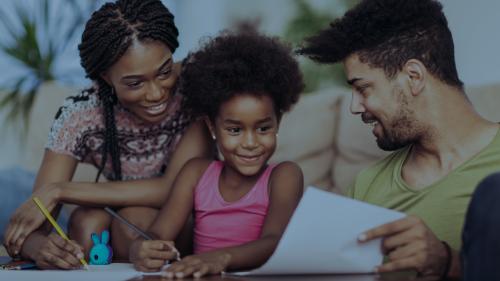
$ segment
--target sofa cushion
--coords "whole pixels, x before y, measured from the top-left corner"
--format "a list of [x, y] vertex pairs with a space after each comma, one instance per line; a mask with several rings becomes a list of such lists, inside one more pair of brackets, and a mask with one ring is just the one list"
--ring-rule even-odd
[[[336, 126], [336, 122], [339, 104], [338, 104], [340, 91], [333, 89], [328, 90], [302, 96], [300, 100], [290, 112], [284, 115], [280, 127], [278, 139], [278, 145], [275, 153], [271, 160], [273, 162], [278, 162], [287, 160], [296, 161], [303, 170], [305, 179], [305, 186], [322, 181], [329, 176], [332, 163], [334, 157], [333, 142], [335, 138]], [[329, 186], [321, 186], [326, 189]]]
[[[26, 143], [21, 163], [24, 168], [35, 173], [38, 169], [42, 160], [50, 129], [54, 120], [54, 116], [66, 97], [77, 94], [78, 90], [66, 87], [54, 82], [49, 82], [42, 85], [37, 93], [30, 116], [29, 123], [30, 125], [27, 132]], [[87, 164], [78, 165], [73, 178], [74, 181], [93, 181], [97, 172], [96, 168]]]

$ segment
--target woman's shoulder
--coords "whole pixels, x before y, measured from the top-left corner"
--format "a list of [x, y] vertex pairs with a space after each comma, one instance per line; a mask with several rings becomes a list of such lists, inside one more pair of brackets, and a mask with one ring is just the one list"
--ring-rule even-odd
[[62, 118], [65, 119], [71, 115], [80, 114], [100, 113], [101, 109], [101, 103], [97, 95], [89, 91], [83, 91], [75, 95], [67, 97], [63, 102], [62, 106], [60, 107], [55, 116], [56, 121], [57, 120]]
[[97, 96], [93, 94], [85, 91], [76, 95], [66, 98], [56, 114], [48, 137], [47, 148], [57, 153], [70, 155], [79, 160], [85, 159], [88, 144], [85, 140], [90, 136], [94, 136], [103, 127], [102, 118], [97, 117], [102, 113]]

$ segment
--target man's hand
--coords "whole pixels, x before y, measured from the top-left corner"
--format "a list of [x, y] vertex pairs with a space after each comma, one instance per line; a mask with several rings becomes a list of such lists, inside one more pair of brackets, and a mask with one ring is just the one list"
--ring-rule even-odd
[[420, 274], [426, 276], [441, 276], [445, 268], [448, 257], [446, 249], [442, 243], [432, 232], [421, 219], [413, 216], [409, 216], [402, 219], [376, 227], [360, 235], [358, 241], [363, 242], [378, 238], [382, 238], [382, 250], [384, 254], [388, 256], [390, 261], [378, 267], [376, 271], [380, 273], [412, 269], [416, 270]]

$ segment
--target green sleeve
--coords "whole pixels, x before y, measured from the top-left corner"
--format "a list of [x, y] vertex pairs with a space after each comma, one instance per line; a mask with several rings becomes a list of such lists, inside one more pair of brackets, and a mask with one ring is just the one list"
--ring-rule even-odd
[[355, 199], [354, 198], [354, 193], [355, 183], [352, 183], [348, 188], [345, 193], [345, 196], [351, 198]]

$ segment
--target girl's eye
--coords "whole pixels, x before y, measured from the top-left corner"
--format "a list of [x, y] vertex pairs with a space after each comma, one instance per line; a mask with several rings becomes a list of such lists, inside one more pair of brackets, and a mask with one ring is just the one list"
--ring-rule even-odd
[[269, 131], [272, 127], [270, 126], [266, 126], [262, 127], [259, 127], [258, 130], [259, 133], [264, 133]]
[[237, 134], [241, 132], [241, 129], [236, 127], [232, 127], [234, 128], [227, 128], [226, 130], [231, 134]]

